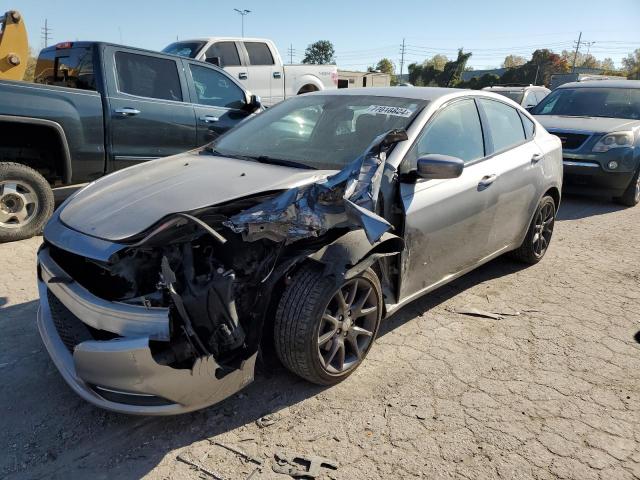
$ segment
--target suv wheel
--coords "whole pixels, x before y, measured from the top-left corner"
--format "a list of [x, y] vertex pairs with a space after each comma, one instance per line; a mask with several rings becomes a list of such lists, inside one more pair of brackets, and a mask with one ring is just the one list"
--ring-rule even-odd
[[556, 207], [554, 199], [550, 196], [544, 196], [540, 202], [528, 230], [524, 241], [520, 247], [511, 253], [512, 257], [520, 261], [530, 264], [537, 264], [544, 256], [550, 243], [556, 218]]
[[300, 269], [295, 275], [281, 298], [276, 314], [274, 329], [275, 348], [280, 360], [290, 371], [311, 382], [323, 385], [332, 385], [347, 377], [362, 363], [372, 345], [378, 330], [382, 314], [382, 297], [380, 283], [375, 273], [370, 268], [356, 277], [338, 284], [323, 275], [323, 268], [310, 264]]
[[44, 225], [51, 215], [54, 208], [54, 200], [53, 193], [49, 184], [38, 172], [24, 165], [13, 163], [0, 163], [0, 242], [6, 242], [29, 238], [41, 232]]
[[640, 169], [638, 169], [629, 185], [624, 194], [620, 197], [615, 198], [615, 201], [623, 205], [631, 207], [637, 205], [640, 201]]

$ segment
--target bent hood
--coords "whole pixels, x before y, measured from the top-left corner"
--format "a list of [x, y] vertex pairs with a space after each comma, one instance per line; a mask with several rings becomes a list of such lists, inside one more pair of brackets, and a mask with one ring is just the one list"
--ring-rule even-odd
[[536, 120], [548, 130], [577, 131], [597, 133], [607, 133], [617, 131], [632, 130], [637, 129], [640, 125], [640, 121], [636, 120], [623, 119], [599, 117], [576, 117], [553, 115], [535, 115]]
[[203, 151], [194, 151], [141, 164], [114, 173], [100, 179], [81, 190], [65, 205], [60, 213], [60, 219], [68, 227], [91, 236], [111, 241], [122, 241], [144, 231], [169, 214], [194, 210], [265, 192], [283, 190], [317, 181], [327, 176], [331, 171], [308, 170], [260, 163], [210, 155]]

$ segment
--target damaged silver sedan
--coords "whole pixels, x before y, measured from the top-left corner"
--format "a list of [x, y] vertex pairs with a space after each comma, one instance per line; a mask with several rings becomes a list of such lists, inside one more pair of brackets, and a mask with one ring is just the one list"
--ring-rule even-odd
[[288, 369], [311, 382], [328, 385], [341, 381], [358, 367], [372, 346], [382, 319], [413, 299], [508, 251], [527, 263], [538, 263], [548, 248], [560, 199], [562, 160], [560, 142], [515, 103], [492, 93], [433, 88], [349, 90], [305, 95], [283, 102], [234, 129], [203, 149], [135, 166], [95, 181], [66, 201], [47, 225], [38, 255], [39, 312], [38, 325], [47, 350], [66, 381], [82, 398], [109, 410], [140, 414], [175, 414], [202, 408], [226, 398], [252, 381], [259, 352], [272, 349]]

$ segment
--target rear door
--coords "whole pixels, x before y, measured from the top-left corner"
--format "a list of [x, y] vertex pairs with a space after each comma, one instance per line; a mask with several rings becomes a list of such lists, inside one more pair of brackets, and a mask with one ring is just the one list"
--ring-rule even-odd
[[110, 47], [105, 50], [105, 61], [108, 66], [111, 61], [116, 68], [105, 69], [110, 73], [106, 75], [108, 86], [108, 128], [112, 161], [110, 170], [116, 170], [139, 162], [180, 153], [196, 146], [196, 124], [184, 77], [180, 72], [182, 68], [181, 60], [152, 54]]
[[243, 59], [242, 45], [238, 42], [232, 41], [219, 41], [214, 43], [206, 50], [204, 60], [208, 63], [216, 65], [225, 69], [233, 78], [237, 80], [247, 89], [249, 89], [249, 78], [246, 63]]
[[492, 172], [496, 177], [492, 187], [497, 201], [493, 215], [489, 239], [490, 251], [496, 252], [506, 247], [519, 243], [523, 233], [528, 226], [532, 212], [537, 203], [543, 176], [541, 169], [543, 162], [542, 150], [534, 141], [534, 124], [523, 114], [511, 106], [493, 99], [479, 98], [478, 102], [484, 129], [486, 134]]
[[184, 60], [185, 68], [191, 93], [197, 125], [197, 142], [199, 146], [210, 142], [220, 135], [236, 125], [250, 115], [243, 107], [245, 106], [245, 92], [238, 83], [234, 82], [230, 76], [220, 69], [200, 63]]
[[496, 202], [495, 190], [492, 186], [494, 164], [486, 159], [482, 128], [476, 102], [471, 98], [455, 99], [444, 106], [430, 119], [420, 136], [403, 161], [402, 172], [415, 169], [417, 159], [427, 154], [444, 154], [462, 159], [465, 163], [464, 171], [459, 178], [447, 179], [419, 179], [414, 182], [401, 183], [400, 189], [405, 213], [405, 239], [407, 246], [403, 252], [402, 267], [401, 299], [405, 299], [422, 291], [433, 288], [457, 273], [470, 267], [489, 254], [490, 248], [488, 244], [493, 213], [492, 207]]
[[[263, 103], [268, 106], [272, 105], [278, 101], [283, 100], [284, 91], [283, 76], [279, 65], [277, 69], [274, 57], [268, 44], [264, 42], [257, 42], [243, 41], [249, 64], [249, 89], [251, 93], [260, 96]], [[278, 94], [277, 88], [279, 84], [281, 93]], [[272, 98], [272, 92], [276, 94]]]

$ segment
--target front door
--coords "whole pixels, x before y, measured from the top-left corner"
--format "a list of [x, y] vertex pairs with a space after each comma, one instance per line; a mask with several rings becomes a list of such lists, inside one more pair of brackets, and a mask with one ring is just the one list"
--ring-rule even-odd
[[420, 136], [403, 161], [403, 170], [408, 166], [415, 166], [418, 158], [427, 154], [440, 154], [458, 157], [466, 163], [460, 178], [440, 180], [419, 179], [412, 183], [401, 183], [400, 188], [405, 215], [405, 236], [406, 247], [403, 253], [400, 293], [401, 301], [428, 289], [434, 288], [456, 274], [474, 265], [488, 254], [493, 210], [497, 201], [493, 183], [495, 179], [494, 164], [486, 157], [482, 128], [476, 103], [473, 99], [463, 97], [442, 107], [427, 124]]
[[245, 92], [226, 74], [222, 71], [206, 65], [185, 61], [187, 71], [192, 79], [192, 90], [191, 95], [193, 99], [195, 116], [197, 124], [197, 142], [199, 146], [213, 141], [220, 135], [236, 125], [247, 117], [249, 113], [243, 109], [245, 102]]
[[247, 89], [249, 89], [249, 79], [247, 67], [242, 59], [239, 48], [243, 48], [239, 42], [231, 41], [221, 41], [213, 43], [206, 51], [204, 61], [214, 64], [222, 68], [230, 74], [234, 79], [238, 81]]
[[126, 167], [139, 162], [175, 154], [194, 148], [196, 144], [196, 126], [184, 79], [180, 76], [178, 68], [180, 60], [151, 55], [115, 50], [111, 53], [115, 61], [115, 75], [108, 79], [109, 85], [108, 107], [110, 139], [110, 148], [112, 160], [110, 167], [111, 171]]

